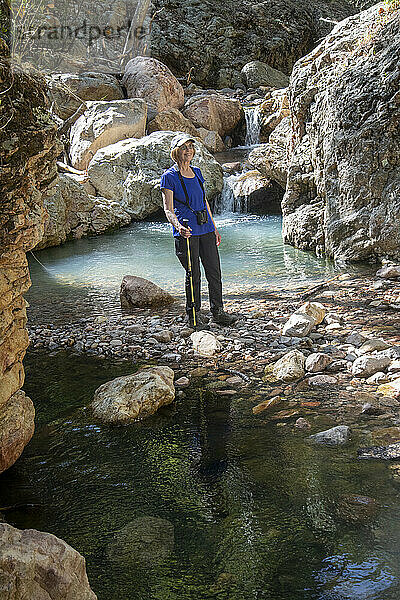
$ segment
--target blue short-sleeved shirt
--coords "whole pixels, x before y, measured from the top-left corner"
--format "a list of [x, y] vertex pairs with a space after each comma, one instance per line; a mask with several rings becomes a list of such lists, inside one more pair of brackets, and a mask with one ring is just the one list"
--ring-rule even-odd
[[[179, 176], [179, 172], [176, 164], [165, 171], [162, 175], [160, 185], [161, 189], [165, 188], [171, 190], [174, 196], [174, 211], [180, 223], [186, 218], [189, 222], [189, 226], [192, 230], [192, 235], [196, 236], [216, 231], [208, 210], [208, 222], [203, 225], [198, 225], [196, 217], [192, 211], [198, 211], [206, 208], [203, 197], [203, 191], [199, 182], [196, 176], [204, 183], [204, 179], [201, 170], [197, 167], [191, 167], [196, 174], [192, 179], [182, 176], [185, 184], [189, 199], [189, 203], [192, 210], [186, 205], [186, 198]], [[179, 238], [179, 233], [173, 226], [173, 235]]]

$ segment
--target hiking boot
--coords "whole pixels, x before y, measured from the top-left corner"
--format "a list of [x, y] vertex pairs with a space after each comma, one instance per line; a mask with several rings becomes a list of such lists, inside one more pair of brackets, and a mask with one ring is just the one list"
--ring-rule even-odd
[[187, 320], [190, 327], [196, 329], [197, 331], [204, 330], [208, 330], [211, 328], [208, 324], [208, 319], [201, 314], [201, 313], [196, 311], [196, 326], [194, 326], [193, 316], [192, 312], [187, 315]]
[[227, 313], [221, 308], [219, 308], [211, 312], [213, 316], [213, 321], [218, 324], [224, 326], [228, 326], [232, 325], [237, 321], [238, 317], [237, 315]]

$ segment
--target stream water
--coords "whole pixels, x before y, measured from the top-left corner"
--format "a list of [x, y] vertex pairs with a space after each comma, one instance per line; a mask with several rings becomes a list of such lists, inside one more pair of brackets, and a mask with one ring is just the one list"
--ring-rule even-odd
[[[142, 422], [123, 427], [99, 425], [83, 407], [91, 401], [95, 388], [111, 378], [132, 372], [132, 366], [76, 356], [60, 354], [27, 356], [25, 390], [35, 402], [37, 414], [36, 434], [17, 463], [1, 476], [0, 502], [9, 523], [20, 528], [32, 527], [61, 537], [85, 556], [90, 584], [101, 600], [195, 600], [212, 598], [230, 600], [398, 600], [400, 593], [400, 487], [391, 477], [387, 464], [356, 460], [357, 436], [343, 449], [326, 449], [309, 445], [302, 434], [266, 421], [264, 415], [253, 416], [247, 398], [228, 399], [217, 397], [198, 388], [189, 388], [185, 397]], [[368, 515], [352, 511], [348, 498], [355, 494], [375, 498], [377, 508]], [[327, 427], [321, 416], [319, 427]]]
[[[162, 222], [138, 222], [111, 234], [68, 242], [61, 246], [47, 249], [35, 254], [42, 264], [38, 263], [33, 256], [29, 256], [32, 286], [27, 295], [27, 299], [30, 304], [29, 315], [30, 321], [51, 322], [61, 322], [87, 315], [120, 312], [119, 289], [123, 276], [127, 274], [140, 276], [151, 280], [178, 297], [182, 295], [184, 272], [174, 253], [170, 224]], [[304, 252], [283, 244], [281, 233], [281, 216], [259, 216], [247, 214], [226, 213], [215, 218], [222, 237], [220, 249], [225, 296], [275, 289], [295, 288], [326, 279], [335, 274], [335, 267], [331, 261], [316, 258], [312, 253]]]

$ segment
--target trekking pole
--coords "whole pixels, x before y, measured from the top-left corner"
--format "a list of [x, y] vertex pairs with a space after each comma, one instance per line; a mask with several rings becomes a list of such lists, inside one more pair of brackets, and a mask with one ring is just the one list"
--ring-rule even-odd
[[[189, 278], [191, 291], [191, 299], [193, 315], [193, 323], [195, 329], [197, 324], [196, 322], [195, 303], [194, 297], [193, 280], [191, 263], [190, 244], [189, 238], [186, 238], [187, 244], [187, 253], [188, 265], [187, 274]], [[188, 228], [189, 221], [183, 218], [182, 223], [185, 228]]]

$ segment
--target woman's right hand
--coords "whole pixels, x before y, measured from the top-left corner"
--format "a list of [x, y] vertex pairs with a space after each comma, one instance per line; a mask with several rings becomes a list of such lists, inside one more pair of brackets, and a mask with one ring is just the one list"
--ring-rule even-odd
[[192, 235], [191, 233], [191, 229], [190, 227], [186, 228], [181, 224], [179, 224], [178, 233], [179, 231], [180, 236], [185, 237], [183, 238], [188, 238]]

